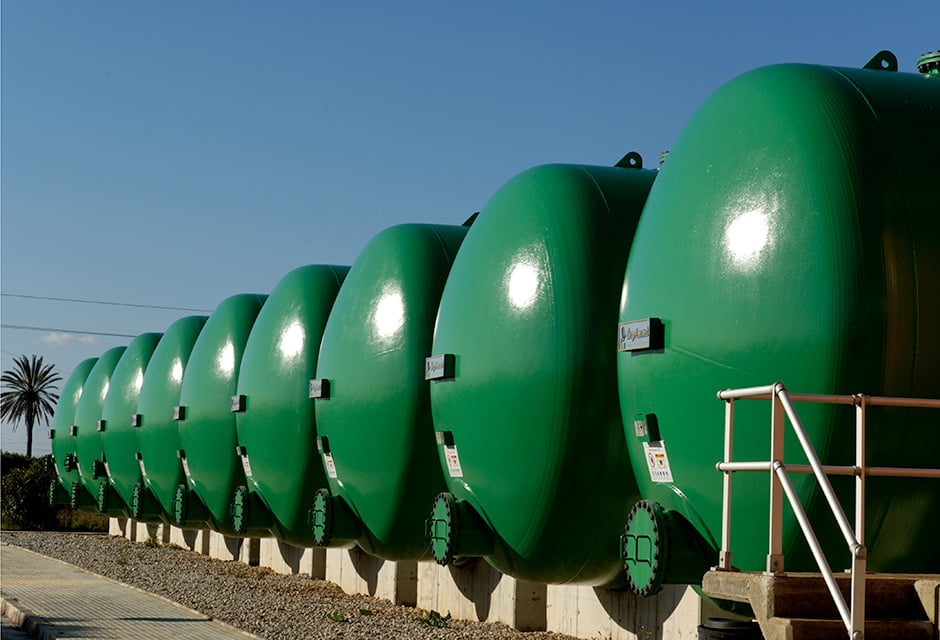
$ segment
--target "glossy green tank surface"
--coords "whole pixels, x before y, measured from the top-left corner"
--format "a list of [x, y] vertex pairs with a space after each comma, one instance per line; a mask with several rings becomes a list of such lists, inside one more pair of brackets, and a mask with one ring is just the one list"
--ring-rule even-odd
[[149, 362], [163, 334], [155, 333], [145, 333], [132, 340], [114, 369], [102, 411], [101, 437], [104, 454], [112, 487], [127, 508], [126, 515], [140, 521], [159, 521], [161, 513], [154, 501], [146, 501], [138, 457], [139, 449], [138, 435], [139, 421], [137, 414], [139, 396]]
[[633, 233], [656, 172], [639, 169], [552, 165], [531, 169], [512, 179], [493, 196], [472, 226], [453, 265], [442, 296], [432, 353], [442, 358], [428, 363], [433, 419], [438, 436], [440, 460], [451, 492], [436, 499], [429, 527], [435, 560], [445, 563], [460, 555], [483, 555], [500, 571], [521, 579], [550, 583], [610, 584], [623, 572], [616, 544], [628, 511], [638, 496], [627, 458], [617, 399], [615, 352], [609, 348], [616, 325], [618, 293]]
[[[467, 227], [412, 224], [393, 227], [375, 236], [361, 252], [339, 294], [324, 333], [316, 378], [329, 381], [329, 397], [317, 399], [317, 427], [327, 472], [330, 492], [343, 503], [330, 505], [331, 523], [321, 513], [314, 512], [314, 535], [319, 545], [340, 544], [353, 541], [372, 555], [391, 560], [429, 559], [425, 523], [429, 503], [446, 488], [435, 447], [428, 383], [424, 380], [425, 358], [430, 353], [435, 320], [444, 284]], [[334, 521], [349, 512], [356, 526]], [[335, 534], [344, 528], [355, 533], [348, 541]]]
[[317, 358], [324, 325], [349, 267], [314, 265], [299, 268], [286, 275], [273, 290], [256, 319], [244, 351], [237, 384], [238, 394], [245, 397], [245, 411], [236, 413], [237, 436], [247, 483], [238, 487], [234, 497], [233, 525], [238, 531], [253, 528], [257, 507], [261, 508], [262, 516], [273, 515], [272, 531], [278, 538], [298, 546], [314, 546], [307, 516], [313, 502], [313, 492], [325, 482], [316, 447], [316, 426], [313, 401], [308, 397], [309, 380], [315, 377]]
[[186, 479], [178, 452], [180, 448], [179, 430], [177, 418], [183, 377], [194, 345], [207, 320], [206, 316], [192, 316], [178, 319], [166, 331], [152, 354], [140, 391], [137, 408], [138, 418], [138, 436], [140, 471], [149, 494], [143, 497], [144, 506], [153, 498], [174, 525], [189, 528], [207, 524], [194, 515], [188, 521], [177, 518], [174, 502], [179, 487], [185, 488]]
[[[71, 429], [75, 422], [76, 409], [83, 392], [86, 380], [98, 358], [90, 358], [81, 362], [76, 366], [63, 386], [55, 409], [50, 432], [52, 453], [57, 477], [50, 488], [50, 505], [69, 505], [74, 509], [80, 506], [76, 501], [86, 497], [87, 493], [79, 490], [81, 481], [77, 465], [77, 458]], [[83, 508], [92, 506], [90, 500], [86, 498]]]
[[78, 469], [86, 496], [72, 500], [80, 505], [88, 500], [100, 511], [115, 515], [123, 515], [123, 506], [110, 486], [100, 433], [103, 406], [109, 390], [112, 374], [126, 347], [122, 346], [110, 349], [100, 356], [86, 378], [81, 396], [76, 407], [74, 425], [70, 431], [73, 437]]
[[[620, 397], [630, 456], [644, 497], [655, 506], [642, 518], [674, 517], [693, 525], [696, 532], [678, 545], [707, 543], [714, 565], [721, 529], [722, 476], [714, 468], [723, 455], [724, 404], [715, 398], [718, 390], [784, 382], [790, 392], [940, 398], [940, 209], [937, 182], [940, 165], [940, 80], [912, 74], [803, 65], [782, 65], [751, 71], [719, 89], [693, 116], [663, 166], [638, 227], [622, 288], [621, 322], [660, 318], [664, 332], [662, 349], [618, 353]], [[869, 478], [866, 514], [869, 570], [940, 572], [935, 540], [940, 527], [940, 496], [935, 481]], [[867, 433], [867, 464], [936, 468], [940, 446], [937, 416], [926, 410], [869, 409]], [[768, 552], [768, 475], [735, 474], [731, 548], [733, 565], [744, 570], [763, 570]], [[823, 463], [854, 464], [854, 411], [797, 403], [797, 410]], [[769, 402], [737, 402], [735, 408], [734, 460], [769, 460]], [[847, 569], [849, 557], [813, 481], [806, 476], [792, 477], [835, 570]], [[792, 516], [786, 516], [783, 550], [786, 570], [815, 570]], [[850, 478], [832, 478], [851, 521], [854, 500]], [[665, 455], [670, 473], [650, 472], [646, 460], [650, 447]], [[786, 462], [806, 462], [788, 426]], [[641, 578], [671, 582], [668, 566], [658, 575]]]
[[[188, 486], [205, 508], [212, 528], [226, 535], [267, 534], [269, 529], [260, 526], [258, 530], [236, 531], [232, 516], [233, 497], [238, 487], [247, 484], [241, 458], [237, 451], [235, 412], [239, 409], [236, 395], [240, 363], [250, 332], [266, 296], [242, 293], [224, 300], [213, 312], [197, 339], [184, 373], [179, 402], [185, 414], [179, 425], [181, 455]], [[179, 492], [174, 512], [184, 514], [183, 521], [196, 516], [197, 503], [190, 492]]]

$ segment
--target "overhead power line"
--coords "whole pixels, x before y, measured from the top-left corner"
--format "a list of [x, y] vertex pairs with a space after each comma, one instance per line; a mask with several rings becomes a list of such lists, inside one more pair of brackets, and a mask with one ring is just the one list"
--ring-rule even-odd
[[88, 304], [115, 306], [137, 308], [168, 310], [190, 311], [195, 312], [211, 312], [211, 310], [193, 308], [170, 306], [128, 303], [108, 301], [56, 297], [6, 293], [0, 293], [0, 296], [25, 299], [66, 302]]
[[3, 329], [10, 329], [49, 332], [73, 334], [118, 337], [136, 338], [137, 335], [117, 333], [76, 330], [68, 329], [39, 327], [22, 325], [4, 324], [0, 324]]

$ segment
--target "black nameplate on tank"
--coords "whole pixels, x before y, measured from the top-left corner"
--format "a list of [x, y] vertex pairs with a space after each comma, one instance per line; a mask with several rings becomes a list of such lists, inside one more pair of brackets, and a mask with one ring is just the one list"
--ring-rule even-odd
[[425, 362], [425, 380], [442, 380], [453, 379], [455, 376], [455, 361], [456, 359], [454, 354], [442, 354], [428, 357]]
[[78, 430], [78, 426], [73, 424], [70, 428], [69, 432], [71, 436], [77, 436]]
[[139, 428], [142, 424], [142, 414], [134, 414], [131, 419], [131, 426]]
[[175, 406], [173, 409], [173, 421], [181, 421], [185, 420], [186, 412], [186, 406]]
[[620, 323], [618, 327], [618, 351], [622, 352], [627, 351], [631, 352], [660, 350], [664, 349], [664, 326], [662, 320], [654, 317]]
[[320, 399], [330, 398], [330, 380], [325, 378], [321, 379], [311, 379], [309, 382], [308, 394], [309, 398]]
[[246, 408], [247, 401], [247, 397], [244, 395], [235, 395], [231, 397], [231, 401], [230, 406], [231, 412], [245, 412]]
[[106, 427], [106, 421], [102, 419], [97, 422], [97, 431], [100, 432], [104, 432]]

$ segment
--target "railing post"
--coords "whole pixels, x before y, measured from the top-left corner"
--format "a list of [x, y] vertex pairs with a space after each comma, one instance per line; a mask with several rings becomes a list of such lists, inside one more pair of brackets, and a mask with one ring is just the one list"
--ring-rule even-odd
[[[723, 478], [722, 532], [718, 568], [724, 570], [732, 570], [730, 544], [731, 509], [732, 489], [732, 479], [733, 473], [725, 470]], [[725, 427], [724, 462], [731, 462], [733, 453], [733, 435], [734, 399], [725, 400]]]
[[865, 438], [867, 396], [859, 393], [856, 404], [856, 460], [855, 464], [858, 470], [858, 474], [855, 479], [856, 496], [855, 513], [855, 535], [859, 544], [865, 545], [865, 519], [866, 463], [865, 459], [866, 443]]
[[[782, 549], [783, 489], [776, 473], [770, 472], [770, 509], [769, 532], [769, 553], [767, 557], [766, 572], [773, 574], [784, 573], [784, 561]], [[785, 412], [780, 399], [780, 393], [785, 392], [783, 385], [778, 383], [774, 388], [772, 398], [771, 421], [771, 460], [772, 464], [776, 462], [783, 463], [784, 455], [784, 440]]]
[[855, 640], [861, 640], [864, 636], [866, 577], [867, 559], [864, 547], [865, 541], [866, 457], [866, 413], [868, 397], [860, 393], [856, 398], [856, 466], [859, 472], [855, 479], [856, 491], [855, 518], [855, 534], [858, 544], [862, 546], [862, 552], [855, 550], [852, 555], [852, 571], [850, 601], [851, 599], [851, 623], [850, 636]]

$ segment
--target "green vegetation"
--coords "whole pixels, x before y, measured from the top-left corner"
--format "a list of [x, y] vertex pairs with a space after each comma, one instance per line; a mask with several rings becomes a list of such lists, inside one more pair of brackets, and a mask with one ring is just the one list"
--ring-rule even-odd
[[56, 522], [54, 510], [48, 506], [48, 489], [54, 476], [47, 467], [45, 459], [39, 458], [35, 459], [4, 453], [2, 460], [2, 474], [0, 474], [0, 491], [3, 497], [2, 504], [2, 520], [4, 528], [19, 529], [54, 529]]
[[102, 514], [75, 511], [67, 507], [50, 507], [48, 498], [50, 484], [55, 478], [51, 457], [32, 458], [19, 454], [3, 452], [0, 458], [0, 492], [3, 496], [0, 517], [0, 525], [5, 529], [77, 531], [108, 531], [108, 518]]
[[4, 389], [0, 395], [0, 417], [11, 422], [14, 430], [22, 420], [27, 429], [27, 439], [26, 458], [32, 457], [33, 427], [40, 422], [47, 424], [54, 413], [54, 408], [59, 396], [56, 383], [62, 379], [60, 375], [54, 371], [54, 365], [44, 365], [42, 357], [22, 355], [14, 358], [14, 365], [12, 369], [4, 371], [0, 377]]
[[431, 610], [426, 617], [417, 617], [416, 619], [419, 623], [436, 628], [445, 628], [449, 626], [449, 622], [452, 618], [450, 611], [447, 615], [442, 617], [440, 613], [435, 610]]

